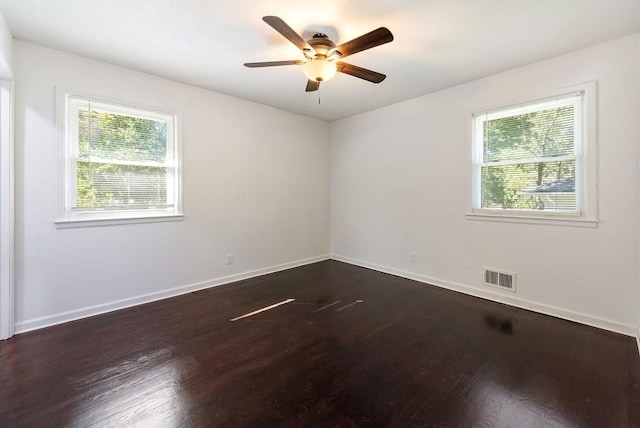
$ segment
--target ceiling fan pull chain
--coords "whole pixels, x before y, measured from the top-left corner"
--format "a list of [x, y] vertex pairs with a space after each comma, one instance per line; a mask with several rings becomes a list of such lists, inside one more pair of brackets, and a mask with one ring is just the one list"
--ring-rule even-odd
[[321, 104], [320, 93], [319, 88], [317, 92], [318, 98], [318, 102], [319, 106]]

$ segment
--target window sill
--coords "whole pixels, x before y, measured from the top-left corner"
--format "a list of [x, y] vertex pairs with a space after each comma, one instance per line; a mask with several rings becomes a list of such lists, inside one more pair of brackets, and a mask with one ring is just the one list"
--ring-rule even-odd
[[572, 227], [597, 228], [599, 220], [592, 218], [568, 217], [553, 216], [544, 217], [497, 213], [489, 213], [469, 212], [465, 214], [468, 220], [481, 221], [497, 222], [546, 225]]
[[173, 214], [171, 215], [164, 215], [141, 217], [102, 218], [68, 219], [54, 221], [56, 229], [80, 228], [87, 227], [98, 227], [122, 225], [139, 224], [148, 223], [181, 221], [184, 219], [184, 215], [180, 214]]

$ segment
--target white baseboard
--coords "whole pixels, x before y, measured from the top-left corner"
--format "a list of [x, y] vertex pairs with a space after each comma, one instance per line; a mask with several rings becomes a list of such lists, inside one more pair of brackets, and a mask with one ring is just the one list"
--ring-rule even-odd
[[639, 353], [640, 355], [640, 328], [639, 328], [636, 335], [636, 339]]
[[164, 299], [196, 291], [268, 274], [330, 259], [329, 254], [308, 258], [282, 264], [217, 278], [209, 280], [138, 296], [92, 306], [48, 316], [23, 321], [15, 324], [15, 333], [18, 334], [80, 319], [134, 306]]
[[343, 256], [332, 254], [331, 259], [351, 264], [436, 286], [454, 291], [481, 298], [560, 318], [634, 337], [638, 340], [638, 346], [640, 351], [640, 333], [638, 326], [630, 325], [611, 320], [569, 310], [524, 299], [511, 295], [506, 295], [496, 292], [466, 285], [442, 280], [411, 272], [379, 265]]

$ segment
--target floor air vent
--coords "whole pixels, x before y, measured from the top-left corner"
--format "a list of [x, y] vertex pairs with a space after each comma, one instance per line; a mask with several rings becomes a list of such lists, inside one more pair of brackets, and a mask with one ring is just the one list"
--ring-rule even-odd
[[487, 285], [499, 288], [510, 291], [515, 292], [515, 280], [516, 276], [515, 273], [502, 271], [490, 268], [485, 268], [484, 275], [484, 283]]

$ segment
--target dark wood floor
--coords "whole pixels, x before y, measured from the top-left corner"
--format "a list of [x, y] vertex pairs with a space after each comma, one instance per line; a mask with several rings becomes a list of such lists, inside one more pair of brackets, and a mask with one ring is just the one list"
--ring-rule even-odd
[[[327, 427], [375, 426], [500, 427], [640, 427], [640, 358], [633, 338], [513, 308], [334, 261], [328, 261], [28, 333], [0, 343], [0, 427], [114, 426]], [[232, 323], [232, 318], [292, 297], [295, 301]]]

